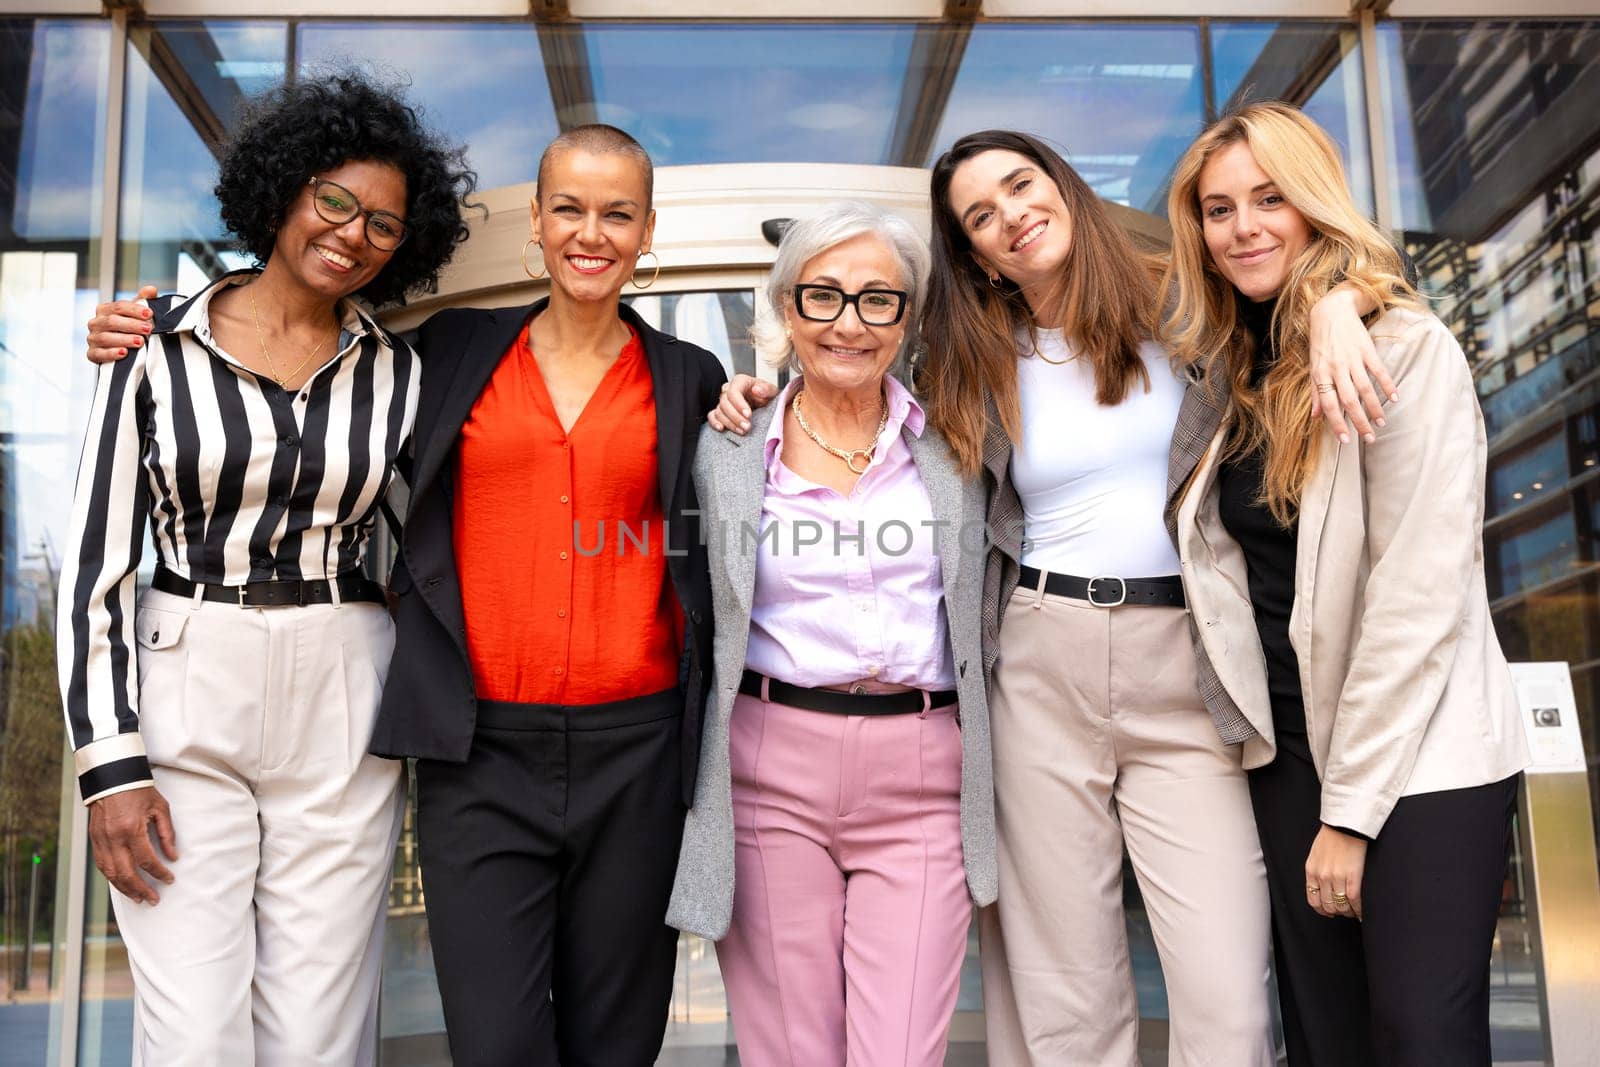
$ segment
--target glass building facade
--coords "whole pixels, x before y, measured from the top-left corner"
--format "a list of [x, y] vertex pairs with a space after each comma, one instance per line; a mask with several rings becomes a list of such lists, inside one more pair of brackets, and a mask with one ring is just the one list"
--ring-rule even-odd
[[[1318, 18], [1267, 19], [1218, 4], [1202, 18], [1009, 18], [973, 3], [933, 4], [929, 17], [898, 17], [906, 4], [786, 21], [740, 18], [740, 3], [695, 19], [585, 18], [582, 5], [526, 4], [559, 17], [480, 18], [396, 17], [234, 18], [222, 2], [177, 4], [185, 16], [0, 13], [0, 1065], [129, 1063], [132, 984], [103, 881], [94, 869], [62, 730], [51, 621], [74, 472], [95, 373], [83, 359], [84, 324], [98, 300], [149, 283], [185, 293], [246, 260], [226, 237], [212, 192], [217, 156], [243, 97], [302, 73], [354, 64], [406, 81], [429, 122], [465, 144], [486, 192], [532, 182], [541, 147], [562, 128], [597, 119], [629, 129], [661, 168], [792, 164], [796, 188], [815, 181], [813, 164], [919, 169], [966, 131], [999, 125], [1029, 130], [1057, 144], [1105, 199], [1159, 219], [1175, 160], [1209, 120], [1242, 102], [1272, 98], [1299, 103], [1339, 140], [1357, 197], [1415, 259], [1425, 289], [1472, 361], [1491, 438], [1484, 547], [1496, 627], [1510, 659], [1569, 662], [1587, 761], [1591, 808], [1600, 805], [1600, 50], [1600, 18], [1466, 18], [1381, 17], [1364, 10]], [[447, 1064], [409, 819], [392, 878], [381, 1033], [384, 1064]], [[717, 352], [733, 370], [757, 369], [745, 335], [760, 291], [760, 263], [741, 273], [690, 258], [667, 263], [668, 286], [631, 299], [646, 317]], [[1497, 1063], [1550, 1062], [1520, 841], [1496, 943], [1494, 1007]], [[684, 937], [664, 1064], [732, 1063], [730, 1023], [711, 946]], [[1125, 879], [1148, 1063], [1164, 1063], [1166, 1001], [1134, 878]], [[981, 1001], [974, 944], [963, 979], [949, 1062], [983, 1063]]]

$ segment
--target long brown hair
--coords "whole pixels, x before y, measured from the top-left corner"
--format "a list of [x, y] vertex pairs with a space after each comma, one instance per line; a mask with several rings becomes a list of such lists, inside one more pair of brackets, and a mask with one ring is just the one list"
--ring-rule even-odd
[[1034, 318], [1019, 288], [1007, 280], [997, 290], [975, 260], [970, 242], [949, 201], [950, 184], [957, 169], [967, 160], [990, 150], [1009, 150], [1030, 159], [1056, 184], [1072, 220], [1072, 242], [1052, 298], [1060, 302], [1058, 321], [1094, 367], [1098, 402], [1106, 406], [1120, 403], [1136, 380], [1148, 389], [1149, 381], [1139, 348], [1150, 337], [1155, 301], [1152, 273], [1124, 231], [1113, 220], [1091, 188], [1061, 156], [1033, 136], [1006, 130], [986, 130], [961, 137], [934, 165], [931, 178], [933, 264], [921, 328], [928, 352], [917, 378], [932, 425], [946, 438], [962, 470], [970, 476], [981, 468], [984, 438], [990, 426], [989, 397], [1003, 430], [1014, 444], [1020, 437], [1021, 417], [1017, 386], [1018, 334], [1034, 335]]
[[[1263, 501], [1278, 522], [1287, 527], [1296, 515], [1305, 483], [1315, 467], [1317, 427], [1310, 418], [1311, 399], [1309, 324], [1312, 305], [1341, 282], [1368, 296], [1380, 313], [1395, 305], [1421, 306], [1416, 292], [1404, 278], [1399, 255], [1392, 243], [1353, 203], [1337, 149], [1328, 134], [1296, 108], [1281, 103], [1259, 103], [1218, 120], [1193, 143], [1177, 165], [1170, 188], [1168, 214], [1172, 229], [1172, 251], [1162, 289], [1177, 294], [1162, 322], [1162, 335], [1177, 362], [1205, 369], [1205, 388], [1227, 388], [1231, 405], [1227, 453], [1236, 456], [1265, 446]], [[1217, 269], [1205, 241], [1199, 191], [1200, 172], [1217, 151], [1241, 142], [1311, 228], [1310, 240], [1289, 268], [1269, 324], [1277, 358], [1257, 389], [1251, 386], [1254, 346], [1238, 317], [1235, 288]]]

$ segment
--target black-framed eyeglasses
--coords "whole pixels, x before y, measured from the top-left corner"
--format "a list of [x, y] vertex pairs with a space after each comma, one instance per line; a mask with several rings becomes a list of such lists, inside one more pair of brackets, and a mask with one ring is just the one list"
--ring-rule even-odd
[[836, 286], [816, 284], [800, 284], [793, 287], [795, 306], [801, 317], [811, 321], [830, 322], [838, 320], [847, 305], [854, 305], [858, 316], [864, 324], [875, 326], [890, 326], [901, 322], [909, 295], [905, 291], [890, 289], [870, 289], [848, 294]]
[[389, 212], [363, 209], [358, 198], [351, 191], [332, 181], [313, 176], [306, 182], [312, 188], [312, 203], [320, 218], [335, 225], [345, 225], [359, 215], [366, 215], [365, 233], [368, 243], [380, 250], [389, 251], [398, 247], [406, 238], [409, 232], [404, 220]]

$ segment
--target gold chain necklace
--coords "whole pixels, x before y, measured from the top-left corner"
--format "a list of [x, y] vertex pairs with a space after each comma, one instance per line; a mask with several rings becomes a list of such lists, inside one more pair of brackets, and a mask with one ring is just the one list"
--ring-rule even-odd
[[[880, 398], [880, 420], [871, 445], [866, 448], [846, 450], [829, 445], [808, 424], [802, 412], [803, 391], [796, 394], [792, 406], [799, 425], [803, 432], [822, 449], [845, 462], [850, 471], [858, 476], [865, 473], [873, 458], [878, 440], [886, 427], [888, 414], [886, 401]], [[862, 466], [858, 469], [856, 465], [857, 457], [862, 457]]]
[[253, 285], [247, 287], [251, 305], [253, 322], [258, 339], [258, 344], [267, 362], [269, 374], [283, 390], [288, 391], [287, 381], [299, 373], [322, 349], [327, 343], [327, 337], [321, 342], [298, 364], [285, 374], [279, 375], [274, 361], [266, 344], [253, 291]]

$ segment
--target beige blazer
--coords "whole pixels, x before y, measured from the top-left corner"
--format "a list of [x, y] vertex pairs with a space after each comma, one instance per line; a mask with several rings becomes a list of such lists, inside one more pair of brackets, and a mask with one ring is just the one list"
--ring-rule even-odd
[[[1304, 490], [1299, 518], [1294, 602], [1289, 635], [1299, 662], [1310, 746], [1322, 786], [1321, 821], [1376, 837], [1400, 796], [1481, 785], [1510, 777], [1528, 764], [1529, 754], [1509, 671], [1491, 624], [1481, 554], [1487, 435], [1465, 358], [1449, 330], [1432, 314], [1397, 307], [1370, 327], [1378, 351], [1399, 393], [1372, 445], [1320, 433], [1316, 466]], [[1263, 655], [1250, 601], [1243, 552], [1222, 527], [1218, 510], [1217, 462], [1225, 426], [1214, 435], [1177, 510], [1178, 547], [1188, 601], [1201, 641], [1219, 680], [1258, 734], [1243, 743], [1246, 768], [1267, 764], [1276, 751]]]

